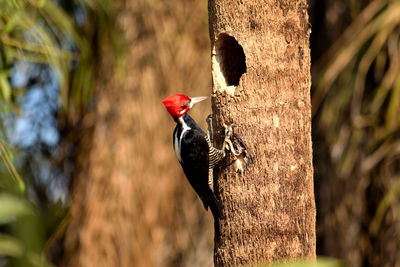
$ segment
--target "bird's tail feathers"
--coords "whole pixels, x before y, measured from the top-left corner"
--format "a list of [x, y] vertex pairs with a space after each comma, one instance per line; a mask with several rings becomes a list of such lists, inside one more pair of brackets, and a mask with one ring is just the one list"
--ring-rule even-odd
[[220, 205], [219, 205], [215, 195], [211, 189], [208, 195], [209, 197], [207, 203], [210, 208], [213, 215], [215, 221], [219, 220], [219, 217], [220, 219], [222, 214], [221, 211], [222, 209]]

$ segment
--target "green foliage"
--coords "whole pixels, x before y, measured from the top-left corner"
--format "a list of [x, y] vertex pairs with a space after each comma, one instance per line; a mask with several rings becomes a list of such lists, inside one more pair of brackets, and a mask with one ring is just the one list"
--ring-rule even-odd
[[[24, 182], [19, 175], [15, 168], [13, 162], [12, 164], [13, 158], [14, 158], [12, 153], [7, 149], [7, 145], [1, 138], [0, 140], [0, 158], [2, 161], [7, 170], [8, 174], [10, 174], [14, 179], [14, 180], [18, 185], [18, 187], [20, 192], [24, 192], [26, 187]], [[5, 186], [0, 183], [0, 187]]]
[[21, 216], [30, 216], [34, 215], [32, 208], [28, 201], [25, 200], [17, 197], [13, 195], [5, 193], [0, 194], [0, 224], [3, 224], [11, 222], [15, 220]]
[[[3, 114], [8, 113], [10, 109], [18, 112], [20, 102], [18, 96], [27, 88], [12, 88], [10, 80], [14, 63], [18, 60], [22, 60], [50, 66], [57, 77], [60, 89], [60, 101], [62, 109], [60, 113], [73, 120], [80, 116], [92, 97], [93, 77], [96, 58], [95, 43], [108, 36], [117, 33], [113, 30], [114, 24], [109, 21], [112, 15], [112, 11], [107, 0], [94, 1], [90, 0], [74, 1], [32, 0], [0, 0], [0, 102]], [[0, 123], [0, 224], [1, 228], [0, 243], [0, 257], [11, 257], [11, 265], [16, 266], [51, 266], [43, 257], [45, 248], [52, 244], [46, 243], [46, 239], [54, 240], [53, 233], [57, 232], [59, 224], [66, 214], [66, 207], [60, 203], [46, 203], [46, 207], [40, 206], [37, 200], [32, 201], [32, 191], [36, 190], [32, 181], [20, 176], [17, 164], [19, 152], [8, 144], [2, 123]], [[75, 8], [80, 8], [82, 12], [79, 26], [75, 14]], [[0, 116], [0, 121], [5, 117]]]
[[[347, 177], [353, 174], [370, 175], [381, 162], [400, 155], [395, 142], [398, 138], [400, 127], [400, 121], [398, 117], [400, 113], [400, 37], [400, 1], [372, 1], [370, 5], [364, 10], [325, 56], [314, 67], [322, 70], [314, 89], [313, 98], [313, 110], [314, 114], [319, 111], [321, 116], [318, 122], [318, 129], [326, 133], [325, 137], [330, 149], [330, 155], [335, 165], [338, 177]], [[356, 164], [362, 156], [362, 161], [360, 165]]]
[[43, 229], [41, 226], [41, 221], [37, 208], [24, 198], [3, 192], [0, 192], [0, 224], [4, 227], [8, 227], [11, 234], [0, 234], [0, 257], [4, 257], [6, 256], [14, 258], [14, 264], [21, 266], [53, 266], [45, 260], [41, 253], [41, 249], [44, 245], [43, 238]]
[[[320, 221], [320, 227], [333, 236], [337, 235], [342, 241], [351, 233], [354, 238], [342, 247], [357, 249], [354, 251], [347, 251], [342, 254], [357, 255], [357, 259], [368, 258], [371, 252], [382, 253], [382, 261], [387, 262], [383, 255], [395, 253], [400, 230], [399, 219], [400, 206], [398, 201], [400, 194], [399, 185], [400, 171], [398, 167], [400, 163], [400, 18], [400, 1], [374, 0], [364, 9], [331, 48], [313, 67], [315, 80], [312, 99], [313, 111], [315, 118], [314, 134], [318, 135], [317, 151], [329, 160], [317, 163], [326, 171], [321, 179], [329, 186], [329, 190], [321, 193], [332, 202], [321, 209], [331, 213], [322, 215], [329, 226]], [[337, 241], [330, 244], [338, 247], [341, 242]], [[381, 249], [392, 248], [393, 251], [385, 251]], [[327, 192], [342, 192], [337, 195]], [[390, 240], [384, 238], [391, 235]], [[397, 243], [389, 246], [389, 242]], [[351, 262], [356, 265], [363, 263]]]
[[5, 147], [9, 146], [0, 140], [1, 155], [0, 168], [0, 225], [1, 229], [0, 240], [0, 257], [9, 257], [11, 266], [52, 266], [44, 257], [43, 250], [44, 252], [47, 228], [54, 228], [66, 214], [65, 208], [59, 207], [56, 210], [50, 209], [47, 214], [43, 214], [38, 210], [38, 206], [30, 201], [25, 190], [25, 184], [18, 173], [14, 165], [15, 158], [12, 155]]
[[[34, 62], [47, 63], [60, 73], [60, 86], [62, 92], [67, 92], [69, 73], [68, 63], [75, 55], [67, 50], [60, 48], [59, 44], [73, 28], [67, 15], [51, 1], [17, 1], [3, 1], [0, 16], [1, 20], [0, 41], [1, 39], [3, 57], [1, 62], [2, 74], [0, 77], [2, 95], [4, 100], [10, 101], [11, 93], [11, 87], [8, 80], [11, 74], [10, 69], [14, 60], [17, 59], [29, 60]], [[64, 97], [64, 103], [66, 103], [65, 93], [63, 93]]]
[[[112, 25], [109, 21], [112, 12], [106, 0], [97, 1], [85, 0], [80, 2], [81, 7], [87, 12], [86, 24], [80, 26], [76, 25], [74, 16], [68, 13], [54, 1], [44, 0], [39, 1], [33, 0], [0, 0], [0, 54], [0, 85], [1, 99], [9, 102], [12, 98], [13, 91], [10, 84], [11, 68], [15, 59], [27, 60], [38, 63], [49, 64], [58, 75], [61, 101], [64, 112], [69, 108], [80, 109], [85, 106], [90, 99], [92, 90], [94, 57], [91, 45], [92, 42], [97, 41], [114, 31]], [[71, 72], [70, 62], [77, 62], [75, 71]]]

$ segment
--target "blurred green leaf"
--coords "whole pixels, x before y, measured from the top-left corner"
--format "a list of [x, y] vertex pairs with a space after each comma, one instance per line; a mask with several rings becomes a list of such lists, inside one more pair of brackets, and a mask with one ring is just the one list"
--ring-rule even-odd
[[2, 111], [4, 114], [8, 114], [9, 110], [8, 106], [6, 104], [2, 104]]
[[9, 173], [15, 180], [18, 183], [18, 187], [21, 193], [25, 191], [25, 184], [15, 168], [12, 162], [13, 158], [13, 154], [7, 149], [7, 145], [0, 137], [0, 157], [5, 166]]
[[14, 154], [10, 151], [8, 151], [8, 156], [11, 162], [14, 160]]
[[35, 214], [31, 204], [26, 200], [10, 194], [4, 193], [0, 193], [0, 224], [11, 223], [9, 222], [15, 221], [18, 217], [31, 215]]
[[54, 265], [53, 265], [46, 260], [42, 255], [40, 255], [37, 253], [28, 252], [27, 255], [28, 262], [29, 262], [31, 266], [38, 267], [54, 267]]
[[393, 205], [393, 203], [398, 195], [400, 195], [400, 175], [399, 177], [395, 177], [396, 179], [395, 183], [394, 183], [390, 189], [385, 195], [379, 204], [378, 208], [374, 217], [369, 226], [369, 230], [371, 234], [375, 236], [378, 232], [385, 214], [389, 208]]
[[40, 9], [41, 8], [44, 7], [47, 1], [45, 0], [38, 0], [37, 5]]
[[393, 88], [388, 107], [386, 122], [388, 129], [392, 129], [398, 127], [400, 120], [399, 121], [400, 107], [400, 75], [399, 75], [396, 80], [393, 86]]
[[0, 72], [0, 86], [3, 99], [4, 100], [8, 102], [11, 100], [11, 94], [12, 90], [8, 80], [8, 78], [5, 72], [3, 71], [4, 72]]
[[6, 256], [19, 257], [23, 254], [24, 250], [22, 243], [19, 240], [12, 236], [0, 234], [0, 256]]
[[0, 256], [9, 256], [15, 258], [26, 258], [25, 262], [29, 264], [29, 266], [42, 267], [55, 267], [47, 261], [43, 256], [36, 253], [28, 250], [20, 240], [12, 236], [8, 235], [0, 234]]

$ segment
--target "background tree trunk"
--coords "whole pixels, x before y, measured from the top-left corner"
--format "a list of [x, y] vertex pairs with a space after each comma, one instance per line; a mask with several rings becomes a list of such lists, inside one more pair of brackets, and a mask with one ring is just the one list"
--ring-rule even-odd
[[[209, 63], [209, 45], [206, 28], [206, 2], [196, 1], [160, 1], [113, 1], [113, 5], [118, 15], [118, 24], [121, 28], [125, 46], [118, 46], [118, 51], [124, 53], [119, 62], [114, 62], [108, 41], [101, 44], [98, 54], [100, 56], [95, 83], [96, 99], [94, 111], [84, 118], [84, 128], [78, 151], [77, 166], [74, 177], [73, 200], [71, 207], [71, 222], [66, 232], [64, 266], [82, 267], [121, 266], [210, 266], [212, 262], [212, 216], [204, 211], [201, 203], [185, 179], [172, 147], [172, 134], [175, 124], [160, 101], [170, 94], [182, 92], [191, 95], [204, 95], [210, 86]], [[200, 105], [191, 113], [195, 118], [199, 114], [207, 114], [206, 105]]]
[[212, 54], [213, 95], [212, 106], [218, 136], [222, 136], [221, 125], [235, 123], [236, 142], [246, 150], [237, 160], [230, 155], [226, 161], [227, 168], [220, 168], [214, 181], [216, 193], [222, 201], [224, 217], [221, 222], [221, 235], [215, 237], [214, 263], [218, 266], [235, 266], [241, 264], [268, 262], [283, 259], [315, 258], [315, 203], [314, 198], [311, 136], [310, 71], [309, 27], [306, 1], [259, 1], [243, 0], [239, 1], [209, 0], [209, 19]]

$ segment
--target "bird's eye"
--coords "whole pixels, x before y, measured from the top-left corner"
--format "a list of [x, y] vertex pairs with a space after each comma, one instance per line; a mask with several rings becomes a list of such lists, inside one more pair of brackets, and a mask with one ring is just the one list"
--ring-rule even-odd
[[185, 101], [184, 106], [184, 108], [187, 108], [190, 104], [190, 100], [186, 100], [188, 101]]

